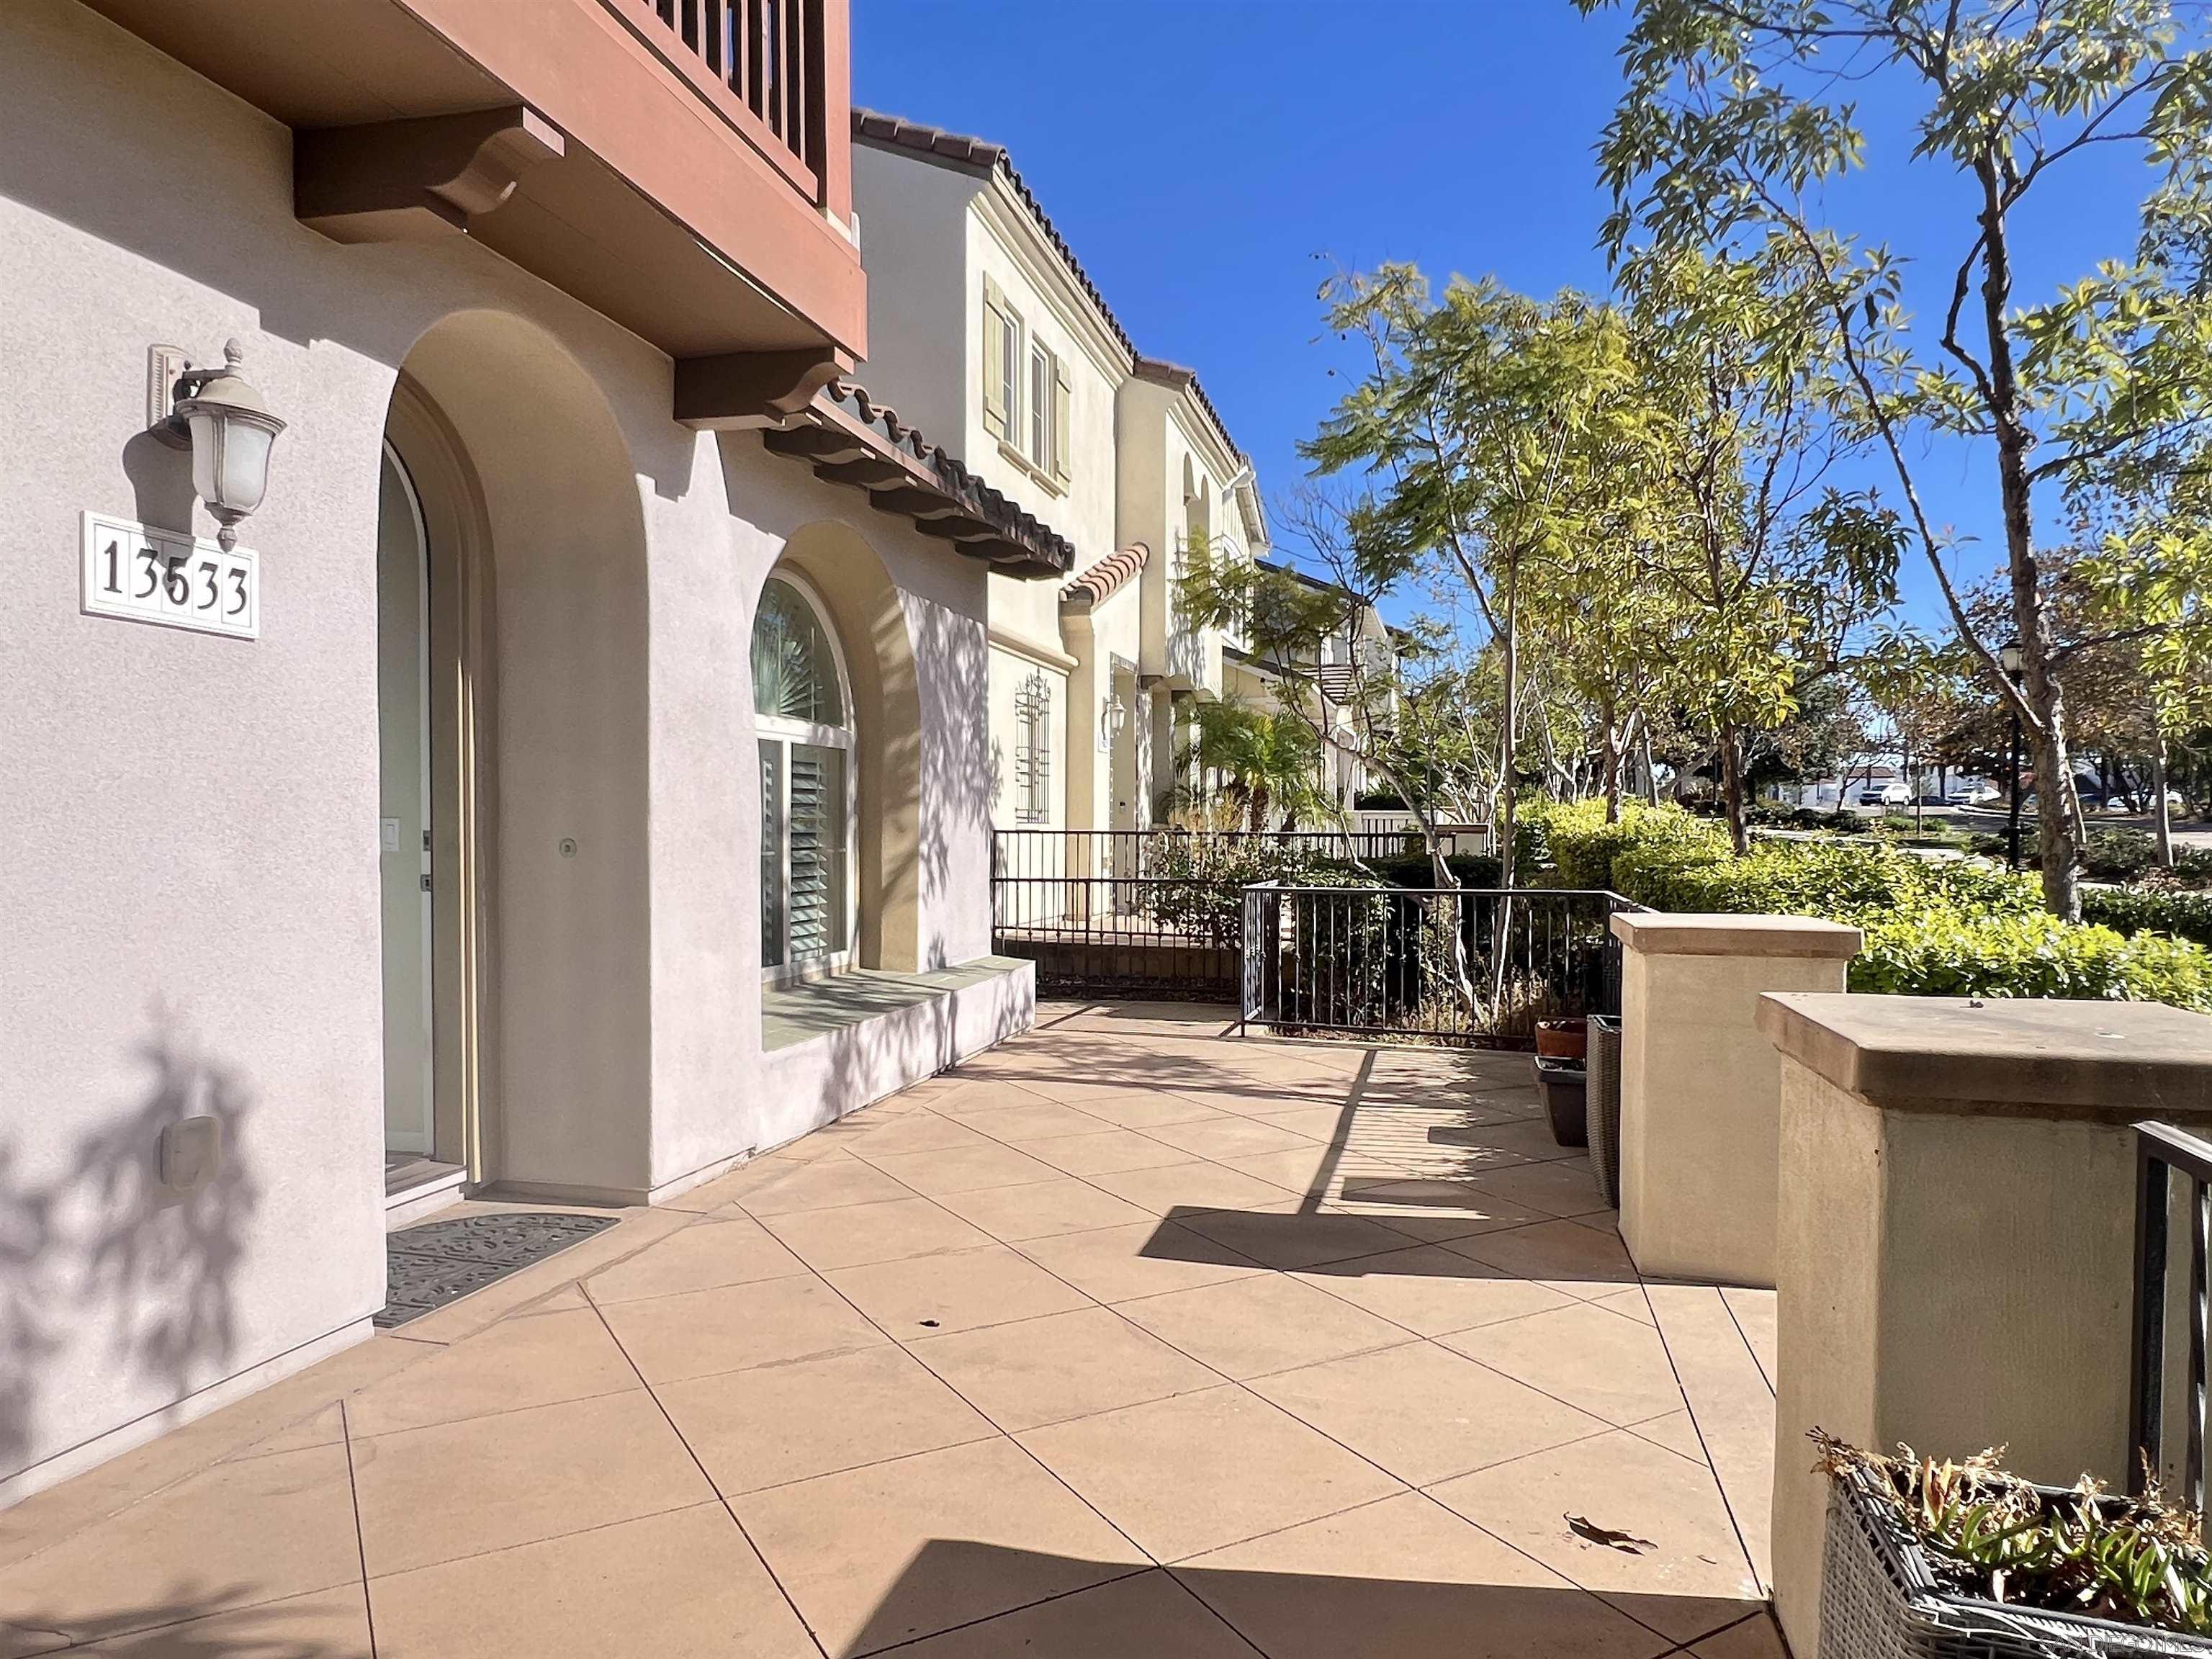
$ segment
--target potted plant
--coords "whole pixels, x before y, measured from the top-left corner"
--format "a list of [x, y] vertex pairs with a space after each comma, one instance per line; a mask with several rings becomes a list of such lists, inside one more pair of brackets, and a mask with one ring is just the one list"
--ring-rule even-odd
[[1587, 1146], [1587, 1072], [1580, 1058], [1571, 1061], [1547, 1056], [1540, 1053], [1532, 1057], [1536, 1083], [1555, 1142], [1563, 1147], [1580, 1147]]
[[1578, 1067], [1584, 1061], [1587, 1050], [1587, 1024], [1583, 1016], [1539, 1020], [1535, 1024], [1536, 1054], [1546, 1058], [1571, 1061]]
[[1889, 1458], [1853, 1448], [1814, 1429], [1820, 1468], [1832, 1479], [1821, 1596], [1821, 1659], [2149, 1659], [2153, 1656], [2212, 1656], [2212, 1570], [2196, 1514], [2166, 1503], [2154, 1488], [2138, 1497], [2111, 1493], [2088, 1476], [2070, 1490], [2035, 1486], [2002, 1469], [2000, 1450], [1953, 1462], [1919, 1458], [1908, 1447]]

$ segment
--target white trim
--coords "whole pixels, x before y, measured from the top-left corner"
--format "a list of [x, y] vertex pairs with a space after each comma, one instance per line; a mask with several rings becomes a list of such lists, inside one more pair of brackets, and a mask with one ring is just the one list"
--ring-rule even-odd
[[[793, 590], [809, 607], [830, 649], [845, 726], [833, 726], [754, 712], [757, 740], [751, 763], [758, 765], [758, 738], [782, 744], [784, 793], [779, 861], [785, 936], [779, 952], [786, 960], [762, 967], [764, 987], [773, 987], [850, 966], [859, 931], [857, 714], [847, 660], [829, 607], [816, 586], [797, 569], [779, 562], [763, 582], [763, 596], [768, 582], [781, 582]], [[793, 962], [789, 945], [790, 877], [788, 838], [790, 750], [798, 745], [836, 749], [843, 754], [844, 806], [842, 848], [844, 939], [838, 949]], [[747, 672], [750, 672], [750, 639], [748, 635]], [[759, 605], [757, 600], [753, 627], [759, 624]]]
[[1016, 634], [1003, 625], [994, 623], [987, 625], [987, 639], [989, 645], [1009, 654], [1023, 658], [1041, 666], [1055, 671], [1063, 676], [1073, 673], [1080, 665], [1076, 657]]
[[1116, 383], [1130, 376], [1134, 361], [1103, 317], [1097, 305], [1076, 281], [1061, 255], [1039, 228], [1032, 213], [1002, 173], [994, 170], [988, 186], [970, 198], [975, 212], [1002, 250], [1020, 269], [1030, 285], [1099, 370]]

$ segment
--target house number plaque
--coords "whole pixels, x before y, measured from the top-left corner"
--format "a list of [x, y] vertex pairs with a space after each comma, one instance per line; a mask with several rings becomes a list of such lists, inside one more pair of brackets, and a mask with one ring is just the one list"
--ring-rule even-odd
[[244, 548], [224, 550], [218, 544], [86, 510], [82, 515], [81, 611], [84, 613], [248, 639], [260, 635], [258, 555]]

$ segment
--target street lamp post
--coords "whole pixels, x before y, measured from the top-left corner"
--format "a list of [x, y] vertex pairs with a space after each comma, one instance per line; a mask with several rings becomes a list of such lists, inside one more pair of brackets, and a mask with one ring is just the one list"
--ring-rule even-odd
[[[2009, 868], [2017, 870], [2021, 862], [2020, 839], [2021, 805], [2021, 725], [2016, 699], [2007, 702], [2009, 714], [2009, 769], [2008, 849]], [[2022, 649], [2018, 639], [2007, 641], [1999, 651], [2002, 665], [2017, 691], [2022, 678]]]

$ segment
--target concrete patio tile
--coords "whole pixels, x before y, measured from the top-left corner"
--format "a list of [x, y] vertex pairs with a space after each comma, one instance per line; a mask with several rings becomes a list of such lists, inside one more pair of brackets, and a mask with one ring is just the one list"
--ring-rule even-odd
[[558, 1404], [356, 1440], [351, 1449], [363, 1555], [370, 1578], [700, 1503], [715, 1495], [651, 1396], [637, 1392]]
[[629, 1654], [677, 1659], [811, 1659], [817, 1651], [754, 1552], [721, 1504], [710, 1503], [379, 1578], [371, 1586], [379, 1659], [441, 1659], [444, 1656]]
[[1790, 1659], [1774, 1619], [1763, 1612], [1695, 1644], [1689, 1650], [1692, 1659]]
[[952, 1255], [922, 1257], [832, 1271], [825, 1275], [836, 1290], [888, 1332], [902, 1340], [916, 1340], [936, 1332], [951, 1332], [1023, 1320], [1089, 1305], [1089, 1298], [1010, 1248], [995, 1246]]
[[208, 1656], [313, 1656], [313, 1659], [370, 1659], [374, 1652], [366, 1599], [361, 1585], [356, 1584], [243, 1608], [108, 1640], [76, 1652], [105, 1659], [208, 1659]]
[[[1440, 1502], [1678, 1642], [1694, 1641], [1753, 1611], [1761, 1595], [1711, 1472], [1621, 1430], [1472, 1474], [1428, 1489]], [[1591, 1540], [1574, 1532], [1569, 1517], [1580, 1517], [1607, 1531], [1628, 1534], [1632, 1541], [1618, 1547]]]
[[1170, 1094], [1160, 1089], [1131, 1089], [1124, 1088], [1085, 1094], [1077, 1103], [1085, 1112], [1107, 1124], [1134, 1130], [1146, 1130], [1168, 1124], [1218, 1120], [1231, 1115], [1177, 1094]]
[[817, 1131], [774, 1150], [754, 1156], [723, 1175], [680, 1194], [656, 1209], [703, 1213], [742, 1202], [746, 1196], [783, 1182], [805, 1165], [823, 1161], [836, 1164], [850, 1161], [847, 1140]]
[[1140, 1223], [1148, 1218], [1146, 1211], [1083, 1181], [1067, 1178], [945, 1195], [935, 1200], [995, 1238], [1010, 1243], [1059, 1234]]
[[1710, 1460], [1761, 1583], [1771, 1583], [1771, 1565], [1768, 1553], [1775, 1459], [1774, 1398], [1719, 1289], [1680, 1284], [1650, 1285], [1650, 1302], [1704, 1448], [1702, 1456]]
[[1245, 1118], [1233, 1117], [1159, 1125], [1148, 1132], [1155, 1139], [1180, 1147], [1194, 1157], [1218, 1161], [1255, 1154], [1288, 1152], [1310, 1152], [1309, 1139], [1285, 1127]]
[[1245, 1389], [1227, 1385], [1024, 1432], [1016, 1437], [1051, 1469], [1158, 1560], [1170, 1562], [1339, 1510], [1404, 1489], [1398, 1481]]
[[1046, 1098], [1023, 1081], [1009, 1076], [970, 1073], [971, 1061], [957, 1073], [939, 1079], [946, 1085], [941, 1091], [925, 1097], [925, 1104], [931, 1113], [957, 1121], [971, 1114], [1044, 1103]]
[[653, 1385], [747, 1367], [845, 1352], [884, 1341], [884, 1335], [821, 1280], [808, 1275], [615, 1304], [603, 1310], [605, 1320], [639, 1370]]
[[345, 1421], [356, 1438], [638, 1389], [638, 1376], [592, 1309], [585, 1309], [506, 1319], [466, 1341], [431, 1352], [422, 1362], [351, 1395], [344, 1403]]
[[604, 1304], [802, 1273], [806, 1267], [757, 1222], [734, 1211], [713, 1214], [586, 1280], [593, 1301]]
[[1195, 1558], [1174, 1568], [1175, 1574], [1273, 1659], [1344, 1659], [1346, 1655], [1373, 1655], [1398, 1659], [1647, 1659], [1671, 1644], [1565, 1579], [1495, 1540], [1419, 1493], [1405, 1493]]
[[1016, 1444], [995, 1438], [753, 1493], [732, 1500], [738, 1519], [828, 1654], [857, 1656], [1127, 1575], [1147, 1565], [1141, 1553]]
[[1030, 1103], [963, 1115], [957, 1121], [998, 1142], [1016, 1144], [1100, 1132], [1109, 1127], [1102, 1121], [1071, 1106], [1047, 1101], [1034, 1101]]
[[[234, 1455], [242, 1458], [342, 1443], [347, 1436], [344, 1407], [335, 1401], [265, 1439], [255, 1442]], [[427, 1350], [424, 1363], [441, 1351], [433, 1348]]]
[[1423, 1486], [1607, 1431], [1610, 1425], [1436, 1345], [1424, 1342], [1358, 1355], [1255, 1380], [1248, 1387], [1412, 1486]]
[[[1189, 1066], [1178, 1057], [1065, 1054], [1033, 1055], [1031, 1071], [1023, 1078], [1022, 1086], [1041, 1097], [1074, 1107], [1109, 1121], [1117, 1121], [1102, 1109], [1123, 1103], [1134, 1095], [1163, 1097], [1169, 1087], [1188, 1078]], [[1186, 1099], [1179, 1103], [1192, 1115], [1207, 1109]]]
[[1092, 1177], [1093, 1183], [1157, 1215], [1168, 1216], [1171, 1212], [1243, 1208], [1278, 1203], [1296, 1194], [1253, 1176], [1210, 1162], [1194, 1161], [1185, 1164], [1105, 1174]]
[[1219, 1077], [1210, 1082], [1187, 1075], [1176, 1080], [1175, 1091], [1186, 1100], [1237, 1121], [1259, 1124], [1261, 1114], [1301, 1108], [1322, 1108], [1341, 1112], [1349, 1097], [1351, 1085], [1340, 1079], [1287, 1073], [1279, 1076]]
[[1316, 1142], [1306, 1142], [1285, 1150], [1252, 1154], [1232, 1154], [1218, 1160], [1224, 1165], [1297, 1194], [1308, 1195], [1324, 1191], [1331, 1194], [1343, 1184], [1342, 1152]]
[[1631, 1425], [1629, 1431], [1699, 1464], [1707, 1463], [1705, 1449], [1689, 1412], [1686, 1408]]
[[1564, 1161], [1522, 1164], [1490, 1170], [1472, 1177], [1477, 1184], [1497, 1196], [1563, 1218], [1607, 1209], [1586, 1162]]
[[1272, 1273], [1117, 1304], [1118, 1310], [1173, 1346], [1227, 1376], [1242, 1380], [1413, 1340], [1412, 1334], [1285, 1275]]
[[1721, 1290], [1722, 1297], [1740, 1328], [1759, 1366], [1770, 1392], [1773, 1390], [1777, 1371], [1776, 1352], [1777, 1334], [1777, 1296], [1775, 1291], [1732, 1287]]
[[1154, 1569], [962, 1628], [899, 1650], [899, 1659], [1257, 1659], [1257, 1651], [1165, 1570]]
[[874, 1108], [819, 1133], [837, 1135], [846, 1149], [864, 1146], [872, 1154], [884, 1155], [974, 1146], [988, 1140], [988, 1137], [963, 1121], [930, 1110], [915, 1110], [872, 1121]]
[[1188, 1154], [1133, 1130], [1113, 1128], [1101, 1132], [1025, 1144], [1023, 1149], [1031, 1156], [1068, 1175], [1083, 1177], [1188, 1162]]
[[994, 1425], [921, 1363], [896, 1345], [884, 1344], [843, 1355], [758, 1367], [664, 1385], [655, 1391], [690, 1449], [726, 1497], [994, 1436]]
[[[870, 1163], [844, 1152], [837, 1156], [784, 1167], [774, 1178], [737, 1197], [744, 1210], [757, 1218], [914, 1197], [915, 1192]], [[932, 1157], [939, 1154], [924, 1153], [909, 1156]]]
[[1563, 1146], [1556, 1140], [1546, 1120], [1517, 1118], [1468, 1126], [1465, 1132], [1466, 1144], [1473, 1148], [1523, 1158], [1530, 1162], [1581, 1161], [1586, 1167], [1589, 1153], [1586, 1148]]
[[1648, 1325], [1656, 1325], [1644, 1287], [1640, 1285], [1623, 1290], [1587, 1298], [1593, 1304]]
[[1181, 1222], [1187, 1228], [1267, 1266], [1279, 1269], [1293, 1269], [1377, 1254], [1406, 1242], [1406, 1236], [1376, 1220], [1359, 1215], [1301, 1210], [1294, 1206], [1283, 1213], [1262, 1210], [1218, 1211], [1194, 1215]]
[[1346, 1115], [1341, 1106], [1298, 1102], [1282, 1102], [1278, 1109], [1250, 1111], [1242, 1115], [1249, 1121], [1271, 1125], [1324, 1145], [1334, 1141], [1346, 1132]]
[[1686, 1402], [1656, 1330], [1589, 1304], [1577, 1304], [1442, 1336], [1437, 1340], [1454, 1350], [1616, 1425], [1640, 1423], [1683, 1407]]
[[1512, 1229], [1491, 1231], [1450, 1242], [1449, 1249], [1526, 1278], [1560, 1284], [1588, 1299], [1613, 1293], [1610, 1287], [1638, 1284], [1640, 1277], [1620, 1238], [1560, 1219]]
[[1012, 1147], [994, 1141], [984, 1146], [885, 1156], [875, 1160], [877, 1166], [913, 1191], [932, 1197], [1058, 1178], [1060, 1172]]
[[1453, 1178], [1410, 1178], [1355, 1174], [1341, 1181], [1334, 1206], [1388, 1220], [1396, 1218], [1408, 1224], [1406, 1230], [1431, 1243], [1538, 1224], [1555, 1218], [1486, 1191], [1470, 1181]]
[[1050, 1237], [1024, 1242], [1022, 1252], [1098, 1302], [1114, 1304], [1259, 1275], [1266, 1270], [1174, 1223], [1149, 1220], [1140, 1224]]
[[361, 1570], [344, 1446], [325, 1446], [226, 1462], [83, 1528], [0, 1572], [0, 1614], [9, 1624], [33, 1632], [64, 1632], [76, 1643], [359, 1583]]
[[616, 1218], [614, 1224], [413, 1321], [392, 1336], [405, 1344], [454, 1344], [477, 1334], [507, 1317], [534, 1312], [574, 1284], [696, 1223], [696, 1213], [665, 1208], [592, 1209], [563, 1205], [483, 1204], [472, 1200], [441, 1212], [441, 1219], [483, 1213], [562, 1212]]
[[915, 1342], [912, 1352], [1003, 1430], [1018, 1431], [1219, 1385], [1222, 1377], [1104, 1308], [1087, 1309]]
[[1423, 1245], [1311, 1267], [1293, 1275], [1318, 1289], [1424, 1336], [1437, 1336], [1574, 1304], [1575, 1298], [1543, 1285], [1507, 1274], [1437, 1245]]
[[806, 1265], [818, 1271], [988, 1247], [993, 1241], [989, 1236], [931, 1200], [912, 1196], [884, 1202], [767, 1218], [765, 1225]]

